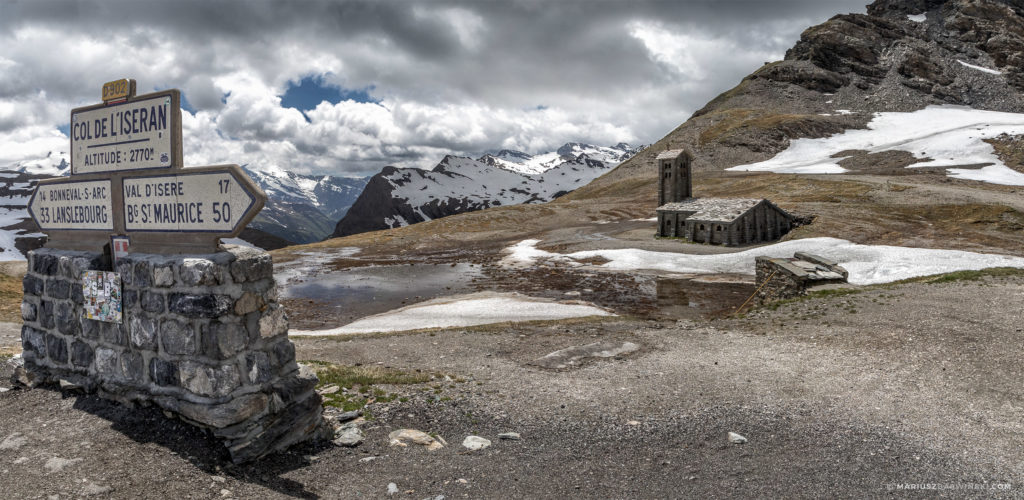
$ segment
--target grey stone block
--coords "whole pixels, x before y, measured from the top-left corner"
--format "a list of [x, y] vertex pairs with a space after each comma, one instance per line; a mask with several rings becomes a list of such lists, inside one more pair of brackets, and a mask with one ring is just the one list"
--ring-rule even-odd
[[183, 388], [197, 395], [212, 397], [221, 397], [229, 394], [240, 385], [239, 375], [236, 367], [232, 365], [211, 366], [193, 361], [186, 360], [181, 362], [179, 367], [180, 383]]
[[86, 342], [76, 341], [72, 343], [71, 350], [71, 360], [72, 364], [78, 367], [87, 367], [92, 363], [94, 355], [93, 350]]
[[46, 295], [54, 299], [67, 299], [70, 295], [70, 284], [68, 281], [57, 278], [51, 278], [46, 280]]
[[150, 360], [150, 377], [153, 382], [161, 386], [179, 386], [179, 374], [178, 367], [175, 363], [167, 361], [155, 357]]
[[[128, 341], [127, 329], [121, 324], [97, 321], [100, 334], [100, 340], [109, 344], [120, 346], [128, 346]], [[88, 321], [95, 321], [93, 320], [85, 320]]]
[[274, 357], [274, 368], [280, 368], [295, 360], [295, 347], [289, 340], [285, 339], [273, 345], [270, 350]]
[[256, 312], [245, 315], [245, 325], [249, 335], [250, 340], [253, 342], [259, 340], [259, 321], [262, 314]]
[[49, 359], [55, 363], [66, 363], [68, 360], [68, 355], [67, 344], [64, 338], [54, 335], [46, 335], [47, 355]]
[[148, 261], [142, 260], [135, 263], [133, 270], [133, 286], [139, 288], [144, 288], [151, 287], [153, 283], [152, 268], [152, 264]]
[[26, 274], [23, 279], [23, 290], [26, 295], [42, 296], [44, 294], [45, 282], [43, 279], [31, 274]]
[[226, 359], [238, 353], [248, 345], [249, 336], [242, 324], [215, 322], [209, 324], [205, 329], [202, 338], [204, 354], [210, 358], [219, 359]]
[[186, 258], [178, 270], [183, 284], [187, 286], [195, 286], [204, 285], [209, 286], [217, 284], [215, 264], [211, 261], [207, 259]]
[[73, 283], [80, 282], [83, 272], [92, 269], [97, 269], [100, 267], [94, 261], [94, 259], [84, 256], [78, 256], [71, 255], [67, 256], [60, 256], [58, 266], [60, 276], [71, 281]]
[[164, 352], [175, 355], [191, 355], [195, 354], [196, 348], [195, 329], [190, 325], [174, 319], [166, 319], [161, 321], [160, 326], [160, 337]]
[[79, 320], [81, 336], [84, 338], [92, 340], [99, 338], [99, 326], [97, 321], [85, 318], [83, 314], [77, 319]]
[[55, 312], [54, 316], [57, 329], [60, 333], [71, 336], [78, 335], [80, 326], [80, 320], [75, 308], [70, 303], [64, 302], [57, 302], [55, 305]]
[[228, 313], [231, 309], [233, 302], [230, 296], [225, 295], [205, 294], [194, 294], [172, 293], [169, 299], [169, 310], [174, 313], [193, 318], [210, 318], [222, 316]]
[[128, 351], [121, 354], [120, 360], [122, 372], [125, 378], [139, 383], [144, 382], [145, 373], [144, 366], [144, 361], [142, 355], [137, 352]]
[[129, 259], [119, 259], [115, 267], [115, 270], [120, 276], [123, 286], [135, 286], [134, 279], [134, 262]]
[[35, 304], [27, 301], [23, 300], [21, 306], [21, 314], [24, 321], [35, 321], [37, 316], [37, 308]]
[[56, 256], [45, 253], [37, 252], [33, 252], [31, 270], [36, 273], [49, 276], [55, 274], [58, 269], [58, 259]]
[[53, 329], [55, 325], [54, 317], [54, 302], [45, 299], [40, 302], [41, 308], [39, 309], [38, 318], [39, 325], [44, 329]]
[[254, 384], [261, 384], [270, 380], [272, 376], [272, 371], [269, 358], [266, 353], [257, 351], [246, 353], [246, 373], [250, 382]]
[[259, 321], [260, 338], [267, 338], [276, 336], [286, 334], [288, 330], [288, 320], [283, 307], [278, 306], [264, 313]]
[[246, 292], [235, 302], [234, 309], [234, 313], [239, 316], [243, 316], [250, 313], [258, 311], [266, 304], [261, 296], [251, 292]]
[[159, 314], [165, 312], [165, 298], [163, 294], [145, 290], [141, 292], [140, 303], [143, 310], [147, 312]]
[[95, 366], [98, 373], [109, 376], [115, 376], [119, 373], [118, 360], [118, 353], [116, 350], [104, 347], [97, 347], [95, 351]]
[[133, 315], [129, 321], [129, 335], [132, 346], [138, 349], [156, 351], [157, 321], [147, 316], [139, 315]]
[[232, 253], [236, 255], [237, 259], [231, 263], [231, 275], [234, 281], [239, 283], [249, 281], [257, 281], [261, 279], [272, 277], [272, 261], [270, 255], [265, 252], [255, 249], [232, 249]]
[[158, 266], [153, 269], [153, 284], [157, 287], [168, 287], [174, 285], [174, 274], [173, 267], [168, 265]]
[[23, 350], [27, 353], [32, 352], [37, 359], [41, 359], [47, 356], [44, 333], [38, 330], [32, 328], [24, 324], [21, 333]]
[[267, 408], [268, 402], [267, 395], [260, 393], [256, 393], [235, 398], [226, 403], [214, 405], [204, 405], [185, 401], [180, 404], [179, 408], [182, 415], [196, 422], [220, 429], [243, 422], [260, 414]]
[[73, 302], [77, 305], [84, 305], [84, 292], [80, 281], [76, 282], [71, 282], [70, 291], [70, 297]]
[[138, 302], [138, 292], [135, 290], [123, 290], [122, 295], [122, 307], [123, 311], [127, 311], [133, 309]]

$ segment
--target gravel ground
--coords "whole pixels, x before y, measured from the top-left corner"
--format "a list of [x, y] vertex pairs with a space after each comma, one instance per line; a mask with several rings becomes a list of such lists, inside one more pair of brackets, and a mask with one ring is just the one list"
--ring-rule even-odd
[[[629, 319], [489, 327], [343, 339], [296, 339], [299, 359], [369, 364], [448, 374], [453, 380], [387, 388], [409, 399], [369, 405], [373, 418], [362, 426], [367, 440], [355, 449], [307, 445], [248, 466], [232, 466], [216, 441], [151, 409], [132, 411], [90, 396], [64, 396], [52, 389], [0, 392], [0, 473], [10, 498], [74, 497], [249, 498], [386, 498], [389, 482], [400, 490], [393, 498], [463, 498], [780, 497], [793, 498], [906, 496], [895, 484], [980, 485], [987, 490], [929, 490], [929, 496], [1023, 497], [1024, 390], [1022, 386], [1024, 277], [937, 284], [909, 284], [799, 302], [725, 321], [641, 321]], [[529, 363], [554, 350], [597, 342], [636, 342], [640, 351], [559, 371], [538, 368]], [[388, 446], [387, 433], [400, 427], [437, 433], [450, 444], [439, 451]], [[471, 433], [494, 443], [483, 451], [469, 452], [459, 445]], [[520, 432], [520, 441], [498, 440], [499, 432]], [[747, 444], [730, 444], [728, 431], [746, 436]]]

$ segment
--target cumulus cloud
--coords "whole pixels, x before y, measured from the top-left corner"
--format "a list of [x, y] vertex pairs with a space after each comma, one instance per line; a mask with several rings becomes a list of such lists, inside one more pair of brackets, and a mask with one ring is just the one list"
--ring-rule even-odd
[[[140, 92], [179, 87], [193, 111], [183, 111], [185, 161], [188, 165], [235, 163], [341, 175], [367, 175], [386, 165], [431, 167], [446, 153], [474, 155], [505, 147], [541, 153], [569, 141], [646, 143], [659, 139], [710, 99], [768, 60], [779, 59], [804, 29], [840, 12], [863, 12], [863, 0], [791, 0], [777, 3], [754, 0], [635, 1], [603, 0], [476, 2], [467, 0], [430, 2], [311, 0], [299, 4], [272, 1], [36, 0], [0, 3], [0, 163], [32, 159], [69, 146], [57, 127], [67, 124], [70, 108], [97, 103], [101, 83], [123, 77], [137, 78]], [[280, 100], [290, 85], [310, 75], [343, 89], [367, 89], [374, 102], [326, 102], [306, 111], [283, 107]]]

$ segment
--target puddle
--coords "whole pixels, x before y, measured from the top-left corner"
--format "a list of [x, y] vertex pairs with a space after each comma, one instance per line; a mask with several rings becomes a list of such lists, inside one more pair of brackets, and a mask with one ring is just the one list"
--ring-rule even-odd
[[354, 320], [438, 297], [471, 292], [476, 289], [471, 283], [482, 276], [481, 268], [477, 265], [466, 263], [452, 264], [421, 264], [360, 267], [312, 275], [290, 275], [287, 280], [279, 279], [282, 303], [288, 308], [291, 327], [299, 329], [317, 329], [338, 327]]
[[656, 282], [656, 309], [650, 313], [652, 317], [679, 319], [693, 319], [715, 317], [729, 314], [741, 305], [756, 289], [752, 283], [740, 281], [727, 281], [723, 280], [658, 278]]

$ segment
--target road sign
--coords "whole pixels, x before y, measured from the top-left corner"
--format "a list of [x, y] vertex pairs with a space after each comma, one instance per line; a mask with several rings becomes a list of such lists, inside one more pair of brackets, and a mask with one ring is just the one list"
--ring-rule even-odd
[[101, 98], [103, 102], [106, 102], [134, 97], [136, 92], [136, 81], [133, 79], [121, 79], [105, 83], [102, 88]]
[[125, 244], [130, 233], [131, 250], [143, 253], [201, 253], [217, 251], [220, 238], [236, 237], [264, 206], [266, 195], [236, 164], [182, 169], [180, 91], [173, 89], [135, 97], [135, 80], [125, 79], [106, 83], [102, 89], [105, 103], [71, 110], [72, 177], [41, 180], [29, 203], [29, 213], [48, 238], [47, 247], [95, 252], [108, 246], [113, 257], [127, 250]]
[[124, 101], [95, 105], [72, 110], [70, 131], [71, 139], [71, 159], [72, 175], [160, 168], [180, 168], [182, 164], [181, 153], [181, 128], [180, 93], [173, 89], [135, 97], [129, 97]]
[[61, 179], [41, 180], [28, 205], [30, 214], [42, 230], [103, 230], [110, 231], [114, 230], [113, 195], [110, 179], [102, 180], [78, 181]]
[[233, 236], [262, 208], [264, 195], [236, 165], [227, 165], [200, 169], [186, 169], [174, 174], [160, 175], [132, 176], [123, 178], [123, 191], [125, 226], [126, 232], [213, 232]]

